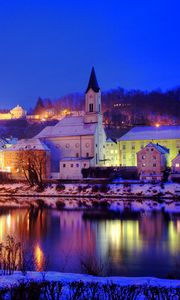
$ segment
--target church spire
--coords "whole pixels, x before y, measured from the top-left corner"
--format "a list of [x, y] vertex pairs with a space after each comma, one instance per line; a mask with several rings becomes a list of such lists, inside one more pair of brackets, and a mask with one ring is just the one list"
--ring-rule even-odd
[[98, 84], [96, 76], [94, 67], [92, 67], [91, 74], [89, 80], [88, 86], [86, 90], [86, 94], [91, 88], [95, 93], [98, 93], [100, 89]]

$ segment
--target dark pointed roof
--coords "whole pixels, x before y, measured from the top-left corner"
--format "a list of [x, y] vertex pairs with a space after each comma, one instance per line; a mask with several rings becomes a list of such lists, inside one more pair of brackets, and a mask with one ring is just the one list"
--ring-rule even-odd
[[99, 85], [98, 84], [95, 72], [94, 67], [92, 67], [91, 75], [90, 76], [88, 86], [86, 90], [86, 94], [91, 88], [94, 92], [98, 93], [100, 89]]

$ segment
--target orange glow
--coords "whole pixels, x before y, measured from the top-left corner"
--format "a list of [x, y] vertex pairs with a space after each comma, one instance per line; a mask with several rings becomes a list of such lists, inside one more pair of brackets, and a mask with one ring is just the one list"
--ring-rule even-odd
[[157, 123], [155, 125], [157, 128], [161, 126], [159, 125], [161, 124]]
[[37, 271], [41, 271], [43, 270], [44, 262], [44, 254], [43, 252], [38, 244], [36, 244], [34, 253], [36, 264]]

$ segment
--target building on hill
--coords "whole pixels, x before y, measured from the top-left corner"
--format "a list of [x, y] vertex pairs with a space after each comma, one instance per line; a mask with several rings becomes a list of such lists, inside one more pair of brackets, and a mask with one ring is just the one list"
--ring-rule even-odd
[[158, 127], [154, 126], [138, 126], [133, 128], [125, 134], [118, 139], [120, 155], [120, 159], [119, 163], [123, 166], [137, 166], [137, 160], [136, 153], [142, 149], [148, 144], [152, 142], [153, 143], [161, 145], [169, 149], [169, 154], [167, 160], [167, 166], [171, 167], [171, 163], [172, 159], [176, 156], [180, 149], [180, 126], [162, 126]]
[[163, 178], [163, 173], [166, 169], [167, 165], [167, 157], [169, 153], [168, 149], [158, 144], [151, 143], [147, 144], [144, 148], [137, 152], [137, 167], [140, 180], [157, 181], [161, 181]]
[[17, 105], [17, 106], [10, 110], [11, 116], [12, 114], [12, 119], [16, 119], [25, 118], [26, 116], [26, 112], [21, 106]]
[[26, 111], [20, 106], [18, 105], [12, 109], [8, 112], [4, 113], [0, 113], [0, 120], [5, 120], [18, 119], [25, 118], [26, 116]]
[[20, 140], [14, 145], [8, 148], [3, 150], [3, 171], [11, 172], [12, 178], [17, 179], [26, 179], [25, 173], [29, 171], [34, 168], [39, 172], [43, 179], [48, 179], [50, 176], [50, 152], [47, 146], [43, 142], [36, 138], [32, 138], [34, 139], [30, 139], [24, 140], [25, 139]]
[[51, 152], [51, 177], [65, 179], [73, 177], [82, 178], [82, 169], [87, 167], [104, 165], [105, 159], [105, 153], [106, 135], [102, 123], [101, 100], [101, 92], [96, 77], [94, 68], [93, 67], [85, 94], [85, 111], [84, 116], [69, 116], [65, 117], [54, 126], [49, 126], [44, 129], [36, 136], [47, 145]]

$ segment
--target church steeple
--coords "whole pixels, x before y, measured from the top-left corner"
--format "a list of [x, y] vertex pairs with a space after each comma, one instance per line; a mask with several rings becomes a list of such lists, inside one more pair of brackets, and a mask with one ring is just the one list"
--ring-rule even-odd
[[91, 71], [91, 75], [90, 76], [88, 85], [86, 90], [86, 94], [91, 88], [95, 93], [98, 93], [100, 89], [98, 84], [95, 72], [94, 66], [93, 66]]
[[94, 67], [92, 67], [91, 73], [88, 84], [85, 94], [85, 111], [84, 122], [87, 123], [97, 123], [102, 122], [101, 105], [101, 93], [100, 88], [98, 84], [95, 72]]

